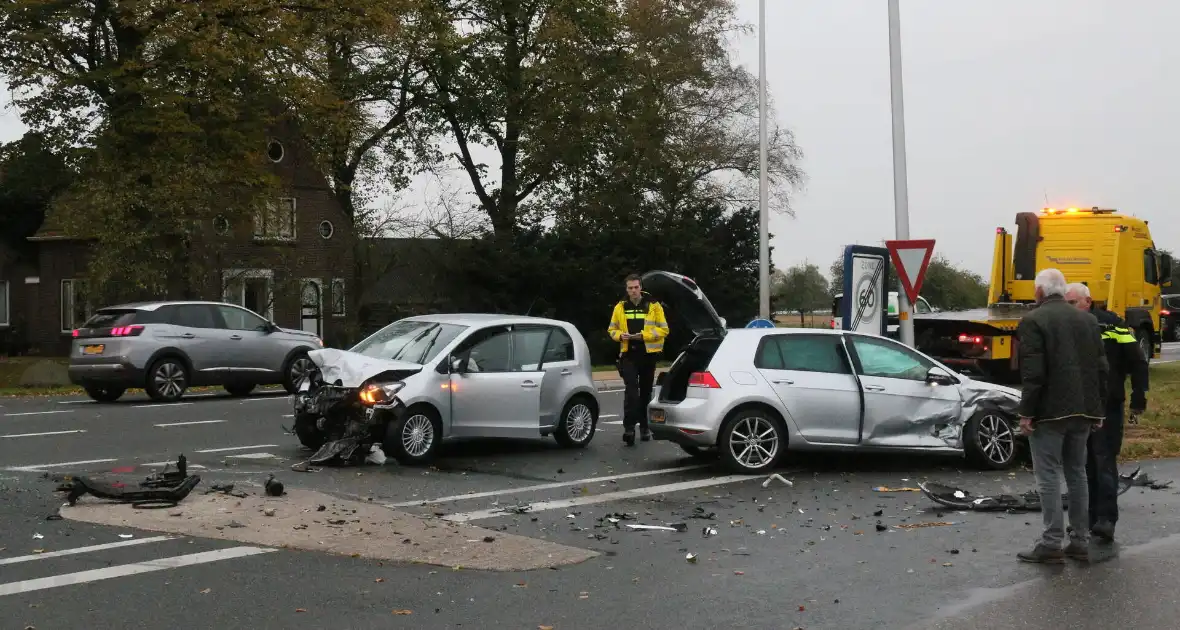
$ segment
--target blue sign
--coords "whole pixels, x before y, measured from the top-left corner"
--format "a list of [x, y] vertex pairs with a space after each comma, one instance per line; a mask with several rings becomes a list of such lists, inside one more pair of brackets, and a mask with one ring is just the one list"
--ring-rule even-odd
[[844, 330], [860, 331], [885, 336], [887, 332], [888, 293], [886, 284], [889, 275], [890, 257], [888, 249], [884, 248], [856, 245], [848, 245], [845, 250], [844, 259], [843, 287], [839, 312]]
[[774, 323], [766, 319], [759, 318], [751, 321], [747, 324], [746, 328], [774, 328], [776, 327]]

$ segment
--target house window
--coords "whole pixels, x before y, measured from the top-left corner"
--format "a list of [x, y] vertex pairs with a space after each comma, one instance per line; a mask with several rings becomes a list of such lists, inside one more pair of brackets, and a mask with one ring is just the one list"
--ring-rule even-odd
[[344, 278], [332, 278], [330, 287], [332, 311], [333, 317], [343, 317], [346, 313], [346, 306], [345, 283]]
[[273, 273], [269, 270], [228, 270], [224, 276], [225, 280], [223, 296], [225, 302], [243, 307], [273, 321]]
[[61, 332], [68, 333], [79, 327], [88, 319], [89, 313], [87, 306], [81, 298], [82, 288], [81, 281], [74, 279], [65, 279], [61, 281], [60, 304]]
[[5, 327], [10, 325], [9, 292], [9, 283], [6, 281], [0, 281], [0, 327]]
[[256, 214], [254, 224], [254, 237], [258, 239], [270, 239], [293, 240], [295, 236], [296, 200], [292, 198], [281, 198], [275, 201], [267, 203], [266, 207]]
[[278, 141], [273, 139], [268, 142], [267, 149], [267, 155], [270, 160], [275, 163], [280, 163], [285, 155], [285, 151], [283, 145]]
[[334, 233], [334, 226], [329, 220], [320, 221], [319, 228], [320, 237], [326, 240], [331, 238]]

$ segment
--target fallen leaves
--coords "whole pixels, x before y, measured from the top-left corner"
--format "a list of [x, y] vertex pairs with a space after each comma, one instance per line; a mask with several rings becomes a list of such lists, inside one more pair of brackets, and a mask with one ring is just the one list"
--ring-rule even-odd
[[199, 591], [202, 594], [208, 594], [211, 592], [211, 588], [206, 588]]
[[307, 611], [306, 609], [302, 608], [296, 608], [295, 611], [297, 613], [306, 613]]
[[402, 616], [407, 615], [412, 615], [414, 611], [407, 609], [394, 609], [392, 612], [393, 615], [398, 615]]

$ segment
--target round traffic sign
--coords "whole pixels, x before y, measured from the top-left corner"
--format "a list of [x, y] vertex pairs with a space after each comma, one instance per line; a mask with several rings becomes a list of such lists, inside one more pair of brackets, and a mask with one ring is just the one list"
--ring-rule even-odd
[[775, 324], [767, 319], [760, 319], [755, 319], [748, 323], [746, 327], [749, 328], [775, 328]]

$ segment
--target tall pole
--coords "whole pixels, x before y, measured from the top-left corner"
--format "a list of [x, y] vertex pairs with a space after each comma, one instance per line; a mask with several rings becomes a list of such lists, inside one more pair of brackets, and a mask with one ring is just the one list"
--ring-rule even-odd
[[[895, 224], [896, 239], [902, 240], [909, 239], [908, 195], [904, 116], [899, 0], [888, 0], [888, 23], [891, 96], [894, 184]], [[899, 324], [900, 342], [911, 347], [915, 345], [912, 308], [903, 286], [899, 286]]]
[[760, 305], [759, 312], [762, 319], [770, 319], [770, 264], [768, 236], [768, 139], [766, 64], [766, 28], [765, 21], [766, 0], [759, 0], [759, 102], [760, 124], [759, 191], [759, 218], [760, 274], [759, 291]]

